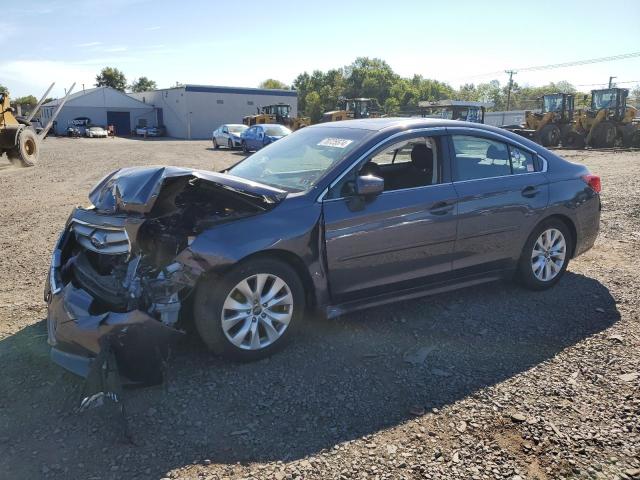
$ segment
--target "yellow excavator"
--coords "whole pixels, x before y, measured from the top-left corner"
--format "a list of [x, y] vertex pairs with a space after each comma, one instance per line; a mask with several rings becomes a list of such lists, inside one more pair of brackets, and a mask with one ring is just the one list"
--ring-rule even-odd
[[8, 92], [0, 93], [0, 156], [5, 153], [12, 164], [18, 166], [27, 167], [34, 166], [39, 159], [40, 145], [45, 137], [74, 87], [75, 82], [68, 91], [65, 97], [53, 114], [45, 128], [38, 133], [30, 123], [55, 84], [52, 84], [29, 115], [25, 118], [16, 116], [15, 111], [11, 104]]
[[321, 122], [332, 122], [352, 119], [369, 118], [376, 118], [380, 116], [378, 109], [377, 101], [375, 99], [367, 98], [353, 98], [351, 99], [344, 99], [339, 102], [339, 109], [337, 110], [325, 112], [322, 117]]
[[615, 146], [640, 148], [640, 122], [635, 118], [638, 112], [636, 108], [626, 104], [629, 90], [621, 88], [610, 88], [591, 91], [591, 104], [589, 109], [579, 110], [575, 112], [573, 128], [563, 140], [563, 146], [570, 148], [580, 149], [590, 146], [594, 148], [611, 148]]
[[509, 125], [501, 127], [531, 139], [540, 144], [546, 147], [550, 146], [555, 147], [565, 140], [572, 129], [572, 125], [574, 114], [574, 95], [566, 93], [545, 94], [541, 99], [541, 112], [526, 111], [524, 125]]
[[294, 131], [312, 124], [309, 117], [291, 117], [291, 105], [282, 103], [263, 106], [264, 107], [258, 108], [257, 114], [243, 117], [243, 124], [250, 126], [257, 124], [277, 123], [285, 126]]

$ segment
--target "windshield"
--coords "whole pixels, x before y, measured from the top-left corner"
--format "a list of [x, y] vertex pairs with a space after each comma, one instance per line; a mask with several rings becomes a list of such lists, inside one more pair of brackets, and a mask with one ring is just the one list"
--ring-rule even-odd
[[319, 127], [302, 129], [260, 150], [229, 170], [229, 174], [282, 189], [292, 192], [299, 192], [308, 190], [314, 186], [333, 166], [341, 161], [360, 144], [362, 140], [369, 132], [368, 130], [344, 128]]
[[616, 90], [611, 90], [609, 91], [604, 91], [593, 93], [592, 109], [597, 110], [611, 108], [615, 108], [616, 104]]
[[273, 126], [271, 127], [266, 127], [265, 126], [264, 131], [267, 136], [284, 136], [290, 134], [291, 132], [292, 131], [287, 128], [282, 126]]
[[90, 127], [90, 131], [101, 131], [104, 129], [101, 127]]
[[542, 113], [551, 112], [562, 112], [562, 104], [563, 102], [562, 95], [548, 95], [543, 97], [543, 106]]
[[239, 134], [246, 130], [248, 127], [244, 125], [230, 125], [228, 126], [228, 130], [230, 133], [234, 133]]

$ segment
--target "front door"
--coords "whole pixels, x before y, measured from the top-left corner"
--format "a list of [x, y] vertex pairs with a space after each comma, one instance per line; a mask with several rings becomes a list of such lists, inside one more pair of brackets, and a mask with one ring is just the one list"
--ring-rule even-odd
[[[431, 276], [450, 272], [456, 234], [457, 210], [457, 196], [449, 177], [448, 168], [443, 168], [446, 144], [439, 135], [412, 137], [385, 146], [353, 168], [342, 180], [332, 187], [323, 202], [324, 234], [331, 292], [334, 303], [368, 295], [413, 286]], [[354, 180], [359, 175], [372, 175], [382, 177], [385, 182], [385, 190], [374, 198], [363, 198], [354, 193]]]

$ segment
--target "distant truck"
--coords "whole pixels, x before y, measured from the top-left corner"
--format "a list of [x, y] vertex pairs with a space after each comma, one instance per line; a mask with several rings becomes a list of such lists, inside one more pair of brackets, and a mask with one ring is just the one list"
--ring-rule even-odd
[[484, 124], [484, 120], [486, 108], [492, 105], [482, 102], [465, 101], [453, 100], [443, 100], [439, 101], [420, 101], [418, 104], [422, 117], [431, 117], [463, 121], [474, 123], [480, 123]]

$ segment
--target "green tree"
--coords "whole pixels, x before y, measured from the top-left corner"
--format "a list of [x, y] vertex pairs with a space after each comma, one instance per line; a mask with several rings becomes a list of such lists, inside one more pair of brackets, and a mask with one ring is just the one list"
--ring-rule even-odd
[[287, 90], [291, 88], [283, 82], [280, 81], [276, 79], [270, 78], [265, 80], [259, 84], [259, 88], [268, 89], [285, 89]]
[[0, 94], [6, 94], [8, 93], [8, 89], [3, 85], [0, 84]]
[[352, 64], [344, 68], [345, 86], [343, 95], [349, 98], [364, 97], [373, 97], [383, 104], [390, 95], [390, 91], [392, 87], [400, 78], [393, 70], [388, 63], [381, 59], [365, 57], [358, 57]]
[[104, 86], [116, 89], [121, 91], [125, 91], [127, 84], [126, 78], [123, 72], [116, 68], [110, 67], [106, 67], [101, 70], [100, 74], [96, 76], [96, 82], [95, 86], [100, 87]]
[[320, 96], [316, 91], [311, 91], [305, 98], [305, 115], [310, 117], [312, 122], [318, 122], [322, 117], [323, 109]]
[[157, 89], [157, 85], [155, 81], [148, 79], [145, 75], [135, 80], [130, 86], [131, 92], [143, 92]]
[[383, 106], [384, 112], [385, 114], [390, 115], [394, 115], [399, 113], [400, 111], [400, 105], [397, 99], [392, 97], [390, 97], [385, 101]]
[[36, 105], [38, 101], [33, 95], [27, 95], [29, 96], [25, 96], [17, 98], [12, 101], [13, 104], [17, 105], [26, 106], [30, 106], [32, 107]]

